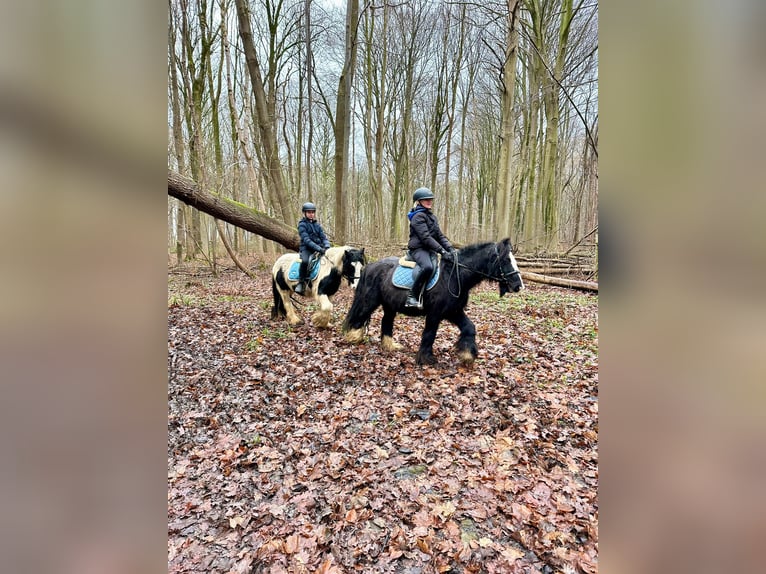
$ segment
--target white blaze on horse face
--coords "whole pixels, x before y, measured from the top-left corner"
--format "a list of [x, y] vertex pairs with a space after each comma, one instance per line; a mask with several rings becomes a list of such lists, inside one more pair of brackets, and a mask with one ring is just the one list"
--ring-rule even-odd
[[520, 282], [521, 282], [521, 286], [519, 290], [523, 290], [524, 289], [524, 285], [517, 262], [512, 252], [510, 250], [509, 253], [509, 257], [513, 270], [520, 273], [518, 277]]
[[354, 278], [351, 284], [351, 288], [354, 289], [357, 287], [361, 274], [364, 265], [360, 262], [353, 262], [352, 265], [354, 268]]

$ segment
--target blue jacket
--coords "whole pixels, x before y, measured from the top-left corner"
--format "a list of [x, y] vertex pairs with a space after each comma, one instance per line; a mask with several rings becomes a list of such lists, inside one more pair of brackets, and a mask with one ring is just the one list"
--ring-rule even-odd
[[312, 221], [305, 217], [298, 222], [298, 232], [300, 237], [301, 249], [307, 249], [312, 252], [316, 252], [328, 249], [331, 245], [320, 223], [316, 220]]
[[440, 228], [436, 216], [429, 210], [419, 205], [408, 213], [408, 218], [410, 221], [410, 235], [408, 243], [408, 249], [412, 250], [419, 249], [425, 249], [432, 252], [441, 253], [452, 249], [452, 245], [442, 232]]

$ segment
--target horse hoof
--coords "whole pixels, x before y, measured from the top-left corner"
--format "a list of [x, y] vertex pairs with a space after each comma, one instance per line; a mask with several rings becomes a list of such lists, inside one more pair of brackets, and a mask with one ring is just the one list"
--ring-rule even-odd
[[398, 351], [404, 348], [402, 345], [394, 341], [392, 337], [388, 336], [383, 336], [381, 343], [381, 347], [386, 351]]
[[345, 335], [345, 340], [350, 343], [357, 344], [363, 342], [365, 334], [365, 329], [350, 329]]
[[461, 363], [466, 366], [471, 366], [474, 362], [476, 357], [469, 351], [465, 350], [458, 353], [458, 358]]
[[416, 360], [417, 365], [423, 366], [428, 365], [434, 365], [438, 363], [437, 358], [432, 354], [426, 354], [418, 353]]
[[312, 322], [315, 327], [320, 329], [329, 328], [331, 320], [331, 313], [324, 311], [319, 311], [312, 316]]

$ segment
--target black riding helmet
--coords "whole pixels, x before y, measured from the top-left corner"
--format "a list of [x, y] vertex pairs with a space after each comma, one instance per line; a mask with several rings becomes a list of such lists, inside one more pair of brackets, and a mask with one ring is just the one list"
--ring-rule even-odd
[[413, 202], [417, 202], [424, 199], [435, 199], [433, 194], [428, 188], [422, 187], [416, 190], [413, 195]]
[[310, 202], [307, 202], [303, 204], [302, 209], [303, 214], [307, 211], [316, 211], [316, 208], [315, 204]]

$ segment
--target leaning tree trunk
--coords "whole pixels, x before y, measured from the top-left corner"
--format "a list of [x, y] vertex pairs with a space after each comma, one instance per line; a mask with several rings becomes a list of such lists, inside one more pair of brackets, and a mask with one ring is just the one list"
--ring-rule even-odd
[[196, 182], [168, 169], [168, 194], [205, 213], [280, 244], [286, 248], [297, 251], [300, 244], [300, 240], [296, 230], [290, 226], [233, 200], [200, 189]]

